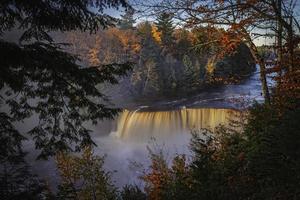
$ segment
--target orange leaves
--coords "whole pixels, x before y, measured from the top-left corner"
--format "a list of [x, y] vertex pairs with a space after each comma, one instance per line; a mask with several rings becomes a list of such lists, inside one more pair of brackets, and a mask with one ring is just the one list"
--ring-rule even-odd
[[141, 179], [146, 183], [145, 190], [148, 194], [150, 199], [153, 200], [161, 200], [162, 192], [163, 187], [170, 181], [170, 174], [166, 161], [161, 152], [159, 154], [155, 154], [151, 152], [150, 151], [151, 160], [150, 171], [142, 176]]
[[253, 5], [254, 5], [260, 2], [259, 0], [247, 0], [246, 3], [246, 4]]
[[116, 62], [119, 63], [130, 61], [139, 53], [140, 49], [140, 39], [137, 34], [135, 30], [121, 30], [117, 28], [109, 28], [109, 29], [98, 31], [96, 34], [90, 35], [86, 33], [82, 33], [78, 32], [74, 33], [70, 33], [66, 35], [66, 41], [72, 43], [72, 48], [70, 49], [74, 54], [79, 55], [82, 60], [84, 64], [93, 66], [101, 64], [107, 64]]
[[238, 46], [242, 41], [242, 39], [239, 34], [238, 34], [233, 30], [235, 29], [239, 26], [237, 25], [233, 27], [233, 28], [223, 32], [219, 41], [222, 48], [224, 52], [223, 53], [229, 54], [234, 52]]
[[125, 50], [128, 51], [132, 51], [136, 53], [140, 50], [139, 39], [134, 31], [130, 29], [128, 30], [123, 30], [116, 28], [111, 28], [106, 31], [107, 36], [110, 36], [112, 40], [117, 40], [121, 43], [121, 47]]
[[287, 72], [283, 75], [282, 76], [277, 78], [277, 80], [279, 83], [276, 89], [278, 89], [276, 91], [277, 95], [276, 96], [277, 100], [281, 101], [281, 103], [286, 102], [287, 99], [291, 99], [295, 100], [300, 98], [300, 70], [298, 69], [295, 70], [291, 72]]
[[274, 102], [277, 106], [278, 110], [280, 114], [283, 114], [284, 110], [289, 109], [296, 109], [299, 107], [300, 93], [300, 69], [289, 72], [285, 72], [282, 76], [275, 77], [276, 82], [277, 80], [277, 85], [275, 91], [274, 98]]
[[164, 192], [168, 190], [166, 189], [171, 186], [172, 183], [179, 182], [186, 185], [190, 185], [189, 173], [189, 169], [187, 163], [185, 155], [178, 155], [174, 158], [170, 167], [169, 168], [166, 160], [161, 151], [156, 154], [150, 151], [151, 164], [148, 171], [144, 172], [144, 174], [141, 178], [145, 183], [145, 190], [150, 200], [164, 200]]
[[95, 40], [95, 45], [91, 48], [89, 49], [88, 56], [90, 64], [94, 66], [99, 65], [101, 63], [99, 59], [99, 57], [100, 49], [99, 49], [101, 42], [101, 38], [96, 36]]
[[295, 107], [299, 106], [300, 92], [300, 51], [298, 48], [295, 48], [293, 55], [293, 61], [294, 67], [292, 68], [288, 66], [292, 63], [290, 58], [289, 52], [283, 52], [283, 56], [282, 61], [278, 63], [275, 67], [272, 68], [273, 71], [275, 71], [279, 72], [277, 76], [274, 79], [276, 80], [277, 84], [275, 89], [274, 98], [275, 103], [279, 109], [281, 113], [286, 108], [290, 109], [294, 109]]

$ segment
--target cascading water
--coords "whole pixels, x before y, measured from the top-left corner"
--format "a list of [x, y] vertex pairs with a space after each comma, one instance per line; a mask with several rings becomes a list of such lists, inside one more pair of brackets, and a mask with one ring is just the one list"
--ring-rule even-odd
[[[262, 102], [259, 74], [257, 71], [250, 79], [239, 85], [227, 85], [223, 88], [215, 89], [212, 91], [205, 91], [191, 98], [185, 98], [174, 101], [162, 102], [151, 105], [152, 108], [179, 108], [184, 106], [189, 107], [199, 107], [197, 108], [191, 108], [168, 111], [160, 111], [146, 112], [145, 109], [149, 109], [148, 106], [141, 106], [135, 111], [124, 110], [116, 121], [107, 121], [95, 127], [89, 127], [94, 133], [92, 138], [98, 146], [95, 149], [95, 154], [100, 155], [106, 154], [105, 166], [107, 170], [111, 171], [116, 170], [113, 176], [115, 182], [121, 187], [127, 184], [139, 184], [136, 178], [141, 175], [139, 171], [131, 166], [132, 161], [149, 166], [147, 146], [151, 146], [151, 142], [149, 145], [149, 138], [153, 137], [160, 138], [155, 142], [159, 145], [165, 145], [166, 153], [170, 158], [177, 153], [189, 155], [191, 153], [188, 145], [190, 141], [190, 135], [189, 133], [191, 129], [210, 128], [214, 129], [219, 123], [228, 124], [228, 120], [232, 117], [236, 118], [235, 113], [240, 111], [229, 109], [207, 108], [199, 108], [202, 107], [234, 107], [230, 102], [224, 101], [227, 99], [243, 97], [246, 99], [255, 99]], [[41, 162], [35, 163], [35, 171], [54, 185], [57, 184], [57, 169], [53, 160], [46, 162]], [[34, 163], [37, 154], [33, 143], [28, 140], [25, 144], [26, 151], [30, 152], [28, 157], [30, 162]], [[26, 124], [18, 125], [21, 130], [26, 130], [32, 128], [26, 126]], [[33, 118], [27, 124], [34, 124], [39, 119]], [[109, 136], [115, 136], [118, 138], [106, 136], [113, 131], [116, 131]], [[121, 107], [124, 105], [115, 104]], [[159, 139], [164, 136], [163, 140]], [[119, 99], [120, 103], [123, 100]]]
[[146, 140], [152, 137], [157, 138], [168, 138], [173, 135], [174, 136], [180, 134], [189, 133], [192, 129], [198, 130], [202, 128], [207, 128], [213, 130], [219, 125], [222, 124], [227, 125], [229, 121], [238, 111], [230, 109], [208, 108], [183, 108], [185, 109], [166, 111], [134, 111], [124, 110], [121, 114], [118, 119], [117, 130], [114, 134], [119, 138], [127, 140]]

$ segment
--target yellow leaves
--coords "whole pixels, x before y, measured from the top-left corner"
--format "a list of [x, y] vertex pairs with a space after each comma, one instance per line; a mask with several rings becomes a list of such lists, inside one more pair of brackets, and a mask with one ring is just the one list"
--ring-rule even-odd
[[[84, 165], [104, 160], [100, 157], [94, 157], [92, 151], [91, 147], [86, 147], [86, 149], [85, 147], [81, 156], [78, 156], [70, 154], [64, 152], [60, 152], [56, 155], [55, 159], [58, 170], [64, 184], [65, 183], [74, 184], [81, 179], [82, 171]], [[102, 163], [101, 161], [100, 164]]]
[[154, 25], [150, 26], [152, 27], [151, 33], [152, 31], [152, 36], [157, 43], [160, 44], [161, 44], [161, 32], [157, 30], [159, 29]]
[[90, 49], [89, 48], [89, 52], [88, 54], [90, 65], [95, 66], [100, 64], [99, 55], [98, 55], [100, 52], [99, 48], [95, 47]]
[[104, 157], [97, 156], [93, 155], [92, 147], [88, 146], [84, 150], [81, 155], [75, 155], [59, 152], [55, 159], [59, 173], [62, 179], [62, 185], [75, 187], [75, 196], [79, 199], [113, 199], [114, 193], [114, 188], [110, 181], [110, 174], [103, 170]]
[[132, 45], [132, 49], [134, 53], [138, 54], [139, 50], [140, 52], [141, 46], [139, 43], [137, 43]]
[[141, 48], [140, 43], [140, 38], [138, 35], [136, 30], [121, 30], [117, 28], [111, 28], [99, 31], [95, 34], [89, 35], [86, 33], [79, 33], [81, 32], [71, 33], [67, 34], [67, 41], [73, 44], [72, 48], [70, 49], [74, 54], [79, 55], [82, 60], [86, 65], [90, 65], [94, 66], [96, 65], [114, 63], [114, 62], [119, 63], [131, 61], [137, 56]]
[[67, 153], [59, 152], [56, 156], [55, 158], [57, 167], [63, 183], [72, 184], [74, 184], [79, 177], [77, 171], [78, 173], [77, 164], [77, 160], [68, 154]]
[[107, 30], [107, 34], [111, 36], [112, 38], [117, 40], [121, 43], [121, 47], [125, 50], [128, 50], [139, 51], [140, 47], [139, 42], [139, 38], [133, 30], [123, 30], [116, 28], [111, 28]]
[[108, 46], [104, 46], [103, 49], [107, 49], [113, 43], [119, 44], [110, 49], [109, 54], [112, 55], [118, 54], [115, 57], [117, 58], [122, 56], [126, 56], [126, 59], [135, 57], [139, 52], [141, 48], [140, 43], [140, 38], [134, 30], [123, 30], [115, 28], [112, 28], [107, 31], [108, 36], [110, 36], [110, 42], [108, 42]]
[[206, 72], [210, 75], [212, 75], [215, 69], [215, 59], [213, 58], [211, 59], [209, 59], [206, 66]]

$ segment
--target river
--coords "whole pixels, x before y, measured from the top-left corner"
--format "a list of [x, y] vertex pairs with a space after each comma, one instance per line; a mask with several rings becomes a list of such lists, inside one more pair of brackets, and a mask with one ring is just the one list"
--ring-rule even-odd
[[[155, 150], [163, 149], [168, 161], [177, 153], [183, 153], [190, 156], [190, 151], [188, 147], [189, 141], [191, 137], [190, 130], [198, 130], [202, 128], [208, 128], [213, 129], [220, 124], [228, 124], [228, 120], [244, 106], [255, 100], [259, 102], [263, 100], [261, 93], [261, 86], [259, 78], [259, 73], [257, 70], [252, 76], [237, 85], [228, 85], [212, 89], [192, 96], [188, 98], [183, 98], [170, 101], [160, 101], [153, 103], [144, 104], [138, 103], [134, 104], [132, 103], [122, 104], [123, 110], [115, 120], [107, 120], [100, 123], [96, 126], [89, 125], [93, 131], [92, 137], [97, 145], [93, 152], [98, 155], [106, 155], [105, 166], [106, 170], [113, 172], [113, 180], [117, 186], [122, 186], [126, 184], [133, 184], [141, 185], [142, 183], [138, 178], [141, 174], [143, 167], [149, 165], [147, 146]], [[53, 159], [46, 161], [35, 161], [34, 157], [38, 154], [34, 149], [33, 142], [29, 140], [25, 144], [26, 150], [30, 152], [27, 158], [32, 163], [34, 171], [45, 178], [52, 185], [57, 185], [57, 171]]]

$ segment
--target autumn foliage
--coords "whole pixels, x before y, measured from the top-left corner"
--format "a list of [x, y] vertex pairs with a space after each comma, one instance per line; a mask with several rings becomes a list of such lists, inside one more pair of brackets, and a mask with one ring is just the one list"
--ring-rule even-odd
[[162, 150], [159, 150], [159, 152], [154, 152], [149, 148], [149, 156], [151, 163], [149, 167], [145, 170], [140, 178], [145, 182], [145, 191], [148, 197], [151, 200], [178, 199], [185, 198], [184, 193], [184, 188], [187, 188], [191, 187], [191, 182], [192, 180], [190, 175], [190, 171], [187, 160], [185, 155], [176, 155], [172, 160], [171, 164], [167, 163], [167, 161]]
[[65, 199], [69, 198], [82, 200], [85, 199], [116, 199], [116, 190], [112, 183], [110, 179], [110, 173], [104, 171], [103, 167], [104, 161], [104, 157], [97, 156], [93, 155], [92, 147], [86, 147], [83, 152], [81, 156], [77, 155], [72, 155], [62, 152], [58, 153], [56, 157], [56, 162], [59, 174], [61, 178], [61, 183], [59, 186], [59, 191], [57, 195], [59, 199]]

